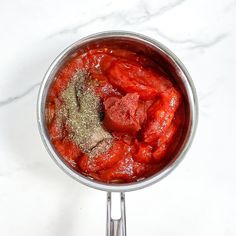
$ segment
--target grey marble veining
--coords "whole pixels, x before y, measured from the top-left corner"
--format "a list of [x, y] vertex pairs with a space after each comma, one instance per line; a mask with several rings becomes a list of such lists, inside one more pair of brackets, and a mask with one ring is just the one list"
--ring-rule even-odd
[[0, 101], [0, 107], [7, 105], [20, 99], [32, 92], [32, 91], [40, 85], [40, 83], [37, 83], [33, 85], [27, 89], [27, 90], [20, 94], [18, 94], [13, 97], [6, 98], [5, 100]]

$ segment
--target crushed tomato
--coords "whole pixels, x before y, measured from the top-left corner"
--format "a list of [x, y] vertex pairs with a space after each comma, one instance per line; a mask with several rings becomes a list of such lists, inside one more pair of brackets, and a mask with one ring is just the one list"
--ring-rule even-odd
[[[185, 119], [184, 100], [180, 90], [170, 76], [161, 67], [145, 56], [137, 54], [128, 50], [103, 48], [96, 48], [75, 56], [66, 63], [62, 67], [57, 74], [54, 82], [49, 90], [46, 107], [47, 127], [52, 143], [59, 154], [72, 168], [81, 173], [103, 182], [112, 183], [133, 182], [150, 176], [159, 171], [171, 161], [175, 148], [178, 144], [183, 128]], [[104, 113], [103, 121], [103, 126], [113, 137], [112, 145], [108, 151], [92, 158], [82, 152], [79, 146], [69, 139], [66, 125], [58, 127], [54, 118], [55, 114], [55, 107], [60, 105], [62, 102], [59, 95], [61, 91], [65, 90], [72, 77], [78, 69], [84, 69], [88, 71], [95, 85], [95, 89], [96, 93], [100, 98]]]

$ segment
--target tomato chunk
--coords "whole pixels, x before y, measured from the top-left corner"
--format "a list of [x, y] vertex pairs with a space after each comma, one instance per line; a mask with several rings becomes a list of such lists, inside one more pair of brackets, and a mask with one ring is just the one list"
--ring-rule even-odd
[[171, 124], [164, 134], [158, 139], [158, 144], [152, 155], [154, 160], [157, 161], [159, 161], [165, 157], [168, 151], [169, 147], [169, 145], [173, 139], [173, 137], [175, 134], [177, 130], [176, 126], [173, 124]]
[[160, 136], [166, 131], [171, 124], [172, 121], [174, 117], [175, 112], [177, 109], [180, 103], [180, 98], [181, 98], [179, 93], [176, 89], [172, 87], [161, 94], [160, 97], [148, 110], [149, 118], [143, 132], [143, 140], [148, 143], [151, 143], [157, 141]]
[[137, 149], [138, 149], [136, 154], [134, 155], [134, 159], [139, 162], [144, 163], [149, 163], [152, 159], [152, 147], [149, 145], [142, 143], [138, 143], [138, 142], [136, 143], [138, 147]]
[[114, 141], [110, 149], [105, 153], [103, 153], [96, 157], [90, 158], [86, 155], [83, 155], [78, 162], [81, 169], [85, 172], [95, 172], [101, 170], [105, 168], [109, 168], [115, 164], [121, 159], [122, 159], [125, 148], [127, 148], [127, 146], [124, 142], [120, 141]]
[[126, 62], [122, 62], [118, 61], [118, 62], [113, 63], [113, 65], [109, 68], [107, 72], [110, 83], [114, 86], [117, 87], [125, 92], [130, 93], [137, 92], [140, 96], [142, 99], [147, 100], [153, 99], [157, 96], [158, 92], [158, 90], [146, 84], [144, 80], [145, 77], [150, 77], [149, 80], [155, 79], [157, 78], [152, 78], [150, 73], [139, 67], [138, 67]]
[[139, 102], [139, 95], [136, 93], [128, 93], [124, 97], [118, 98], [120, 97], [110, 97], [104, 101], [105, 113], [104, 124], [107, 129], [113, 131], [126, 132], [130, 133], [134, 133], [141, 129], [141, 126], [146, 117], [146, 112], [145, 108], [143, 104]]
[[133, 165], [134, 161], [131, 156], [127, 156], [122, 159], [115, 165], [113, 167], [99, 172], [100, 177], [103, 179], [104, 179], [109, 182], [109, 181], [113, 180], [124, 182], [130, 182], [132, 179], [134, 174], [133, 169]]
[[74, 167], [76, 166], [76, 162], [78, 158], [82, 153], [79, 147], [71, 141], [67, 139], [63, 139], [65, 140], [55, 140], [53, 143], [60, 155], [63, 156], [66, 161]]

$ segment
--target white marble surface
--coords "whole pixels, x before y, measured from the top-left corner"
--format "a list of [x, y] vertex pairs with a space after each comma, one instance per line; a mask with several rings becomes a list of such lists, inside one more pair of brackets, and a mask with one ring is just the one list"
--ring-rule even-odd
[[236, 74], [235, 70], [236, 56], [236, 0], [230, 0], [157, 0], [121, 0], [117, 1], [107, 0], [70, 0], [43, 0], [39, 1], [23, 0], [0, 1], [0, 235], [9, 236], [78, 236], [105, 235], [105, 193], [83, 186], [64, 174], [51, 160], [45, 150], [39, 136], [36, 121], [36, 101], [39, 85], [46, 70], [57, 54], [70, 44], [83, 36], [100, 31], [109, 30], [129, 30], [143, 33], [156, 39], [163, 43], [176, 53], [186, 66], [192, 76], [199, 95], [200, 115], [198, 130], [193, 144], [185, 159], [177, 169], [164, 180], [149, 188], [127, 194], [127, 219], [128, 235], [169, 236], [175, 235], [188, 236], [232, 236], [236, 235], [236, 149], [235, 145], [236, 121]]

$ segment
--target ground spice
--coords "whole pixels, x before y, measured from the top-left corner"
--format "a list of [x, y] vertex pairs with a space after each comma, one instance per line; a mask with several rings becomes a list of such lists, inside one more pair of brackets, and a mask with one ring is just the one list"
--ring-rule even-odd
[[67, 87], [60, 95], [63, 105], [60, 106], [56, 113], [58, 121], [58, 125], [60, 125], [64, 122], [69, 131], [68, 137], [80, 147], [84, 153], [88, 154], [91, 157], [93, 157], [107, 151], [111, 147], [112, 138], [111, 134], [104, 129], [101, 122], [99, 112], [101, 108], [100, 100], [93, 90], [89, 81], [90, 79], [88, 74], [83, 70], [78, 70], [73, 77]]

